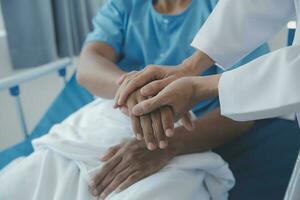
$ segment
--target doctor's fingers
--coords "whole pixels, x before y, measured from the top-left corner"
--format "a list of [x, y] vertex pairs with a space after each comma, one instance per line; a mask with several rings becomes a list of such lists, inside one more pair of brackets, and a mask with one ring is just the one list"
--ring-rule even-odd
[[141, 93], [142, 95], [147, 97], [150, 96], [154, 96], [156, 95], [168, 85], [173, 81], [174, 81], [175, 77], [176, 76], [172, 76], [161, 80], [157, 80], [149, 83], [143, 87], [141, 89]]
[[152, 127], [154, 134], [154, 135], [156, 139], [156, 143], [159, 147], [160, 149], [164, 149], [168, 146], [168, 142], [166, 138], [165, 132], [163, 126], [161, 118], [161, 113], [159, 109], [151, 113]]
[[150, 67], [145, 70], [137, 74], [131, 80], [131, 81], [125, 84], [123, 83], [125, 85], [120, 92], [120, 94], [118, 98], [118, 102], [116, 102], [120, 105], [124, 104], [124, 103], [128, 97], [131, 93], [139, 88], [140, 88], [151, 82], [161, 78], [162, 77], [162, 73], [160, 70], [156, 70], [156, 68], [152, 68]]
[[164, 90], [157, 95], [141, 102], [140, 102], [136, 105], [135, 105], [131, 111], [133, 115], [139, 116], [147, 114], [161, 107], [166, 106], [171, 106], [169, 101], [170, 101], [171, 98], [169, 98], [170, 95], [168, 91], [164, 91]]

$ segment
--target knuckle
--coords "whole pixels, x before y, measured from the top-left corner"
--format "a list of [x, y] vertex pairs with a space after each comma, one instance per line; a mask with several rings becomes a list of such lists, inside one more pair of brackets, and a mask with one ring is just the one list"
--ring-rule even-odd
[[155, 72], [157, 70], [157, 66], [153, 65], [149, 65], [146, 67], [146, 71], [151, 72]]
[[116, 177], [115, 182], [116, 184], [120, 184], [125, 178], [124, 175], [118, 175], [120, 176]]
[[141, 102], [146, 99], [144, 98], [146, 97], [144, 97], [139, 93], [138, 92], [137, 99], [140, 103]]

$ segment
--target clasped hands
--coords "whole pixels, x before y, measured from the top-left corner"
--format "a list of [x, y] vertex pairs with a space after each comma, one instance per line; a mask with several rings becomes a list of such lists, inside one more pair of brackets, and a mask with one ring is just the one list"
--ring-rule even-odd
[[[141, 72], [132, 72], [125, 75], [119, 80], [119, 88], [115, 99], [116, 103], [113, 107], [121, 109], [124, 114], [128, 115], [131, 119], [133, 130], [137, 140], [133, 139], [122, 143], [109, 149], [100, 160], [105, 163], [101, 171], [94, 177], [90, 183], [92, 195], [101, 197], [99, 199], [104, 199], [114, 191], [118, 192], [122, 191], [140, 180], [158, 171], [166, 165], [175, 155], [175, 153], [172, 148], [167, 148], [168, 144], [168, 137], [174, 136], [174, 123], [175, 117], [174, 112], [171, 106], [160, 106], [147, 114], [139, 116], [133, 114], [132, 110], [137, 104], [145, 102], [149, 97], [154, 96], [162, 89], [174, 81], [184, 76], [188, 76], [188, 72], [181, 68], [168, 68], [152, 66]], [[191, 117], [188, 112], [182, 119], [182, 123], [189, 129], [194, 129], [191, 121]]]
[[140, 180], [158, 171], [162, 168], [177, 154], [170, 144], [168, 148], [168, 137], [174, 136], [174, 123], [177, 119], [181, 119], [182, 124], [189, 130], [195, 129], [190, 115], [188, 111], [200, 100], [215, 95], [218, 81], [220, 76], [204, 78], [194, 77], [192, 73], [184, 67], [170, 68], [155, 66], [151, 66], [140, 72], [132, 72], [125, 75], [118, 82], [119, 88], [116, 94], [114, 107], [120, 109], [131, 118], [132, 125], [134, 133], [137, 139], [130, 140], [109, 149], [101, 159], [105, 163], [103, 169], [95, 176], [90, 184], [93, 195], [104, 199], [114, 191], [118, 192], [122, 191]]
[[[136, 71], [123, 75], [118, 82], [119, 88], [115, 96], [115, 108], [119, 108], [122, 112], [130, 117], [134, 134], [138, 140], [144, 140], [148, 149], [152, 151], [158, 148], [163, 149], [167, 148], [168, 144], [168, 138], [174, 136], [174, 121], [176, 121], [176, 117], [173, 108], [167, 105], [161, 106], [150, 113], [138, 116], [133, 112], [137, 104], [143, 104], [148, 99], [155, 96], [163, 89], [174, 81], [183, 77], [187, 77], [192, 75], [189, 71], [182, 67], [172, 68], [156, 66], [148, 66], [142, 71], [138, 72]], [[192, 131], [194, 127], [190, 113], [188, 111], [180, 120], [183, 126]], [[177, 94], [174, 90], [176, 96], [184, 101], [189, 99], [183, 91]], [[184, 91], [193, 89], [182, 85]], [[156, 103], [164, 103], [159, 101]]]

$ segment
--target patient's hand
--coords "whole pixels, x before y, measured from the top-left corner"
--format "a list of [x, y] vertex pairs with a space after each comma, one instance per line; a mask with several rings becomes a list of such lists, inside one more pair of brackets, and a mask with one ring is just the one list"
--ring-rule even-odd
[[126, 104], [129, 115], [131, 119], [133, 130], [138, 140], [142, 140], [144, 138], [145, 141], [149, 150], [154, 150], [158, 147], [162, 149], [166, 148], [168, 145], [167, 137], [172, 137], [174, 129], [173, 118], [172, 110], [167, 106], [157, 109], [150, 114], [144, 115], [139, 117], [132, 115], [131, 110], [135, 105], [145, 100], [146, 98], [142, 96], [139, 90], [137, 90], [130, 95], [128, 99]]
[[106, 154], [102, 157], [102, 161], [106, 162], [102, 170], [93, 180], [91, 184], [92, 192], [93, 196], [100, 196], [104, 200], [108, 195], [114, 191], [119, 192], [127, 188], [142, 179], [155, 173], [168, 164], [168, 163], [174, 156], [171, 150], [164, 150], [148, 151], [146, 147], [143, 142], [135, 140], [131, 140], [116, 146], [109, 149]]

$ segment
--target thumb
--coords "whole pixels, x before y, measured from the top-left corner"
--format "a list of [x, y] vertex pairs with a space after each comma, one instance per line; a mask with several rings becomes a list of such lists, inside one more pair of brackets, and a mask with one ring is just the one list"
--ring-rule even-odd
[[195, 125], [191, 115], [189, 112], [185, 114], [181, 120], [180, 120], [183, 126], [189, 131], [193, 131], [195, 129]]
[[150, 96], [154, 96], [156, 95], [168, 85], [173, 81], [171, 78], [165, 78], [167, 79], [157, 80], [152, 82], [143, 87], [142, 86], [141, 93], [142, 95], [146, 97]]

